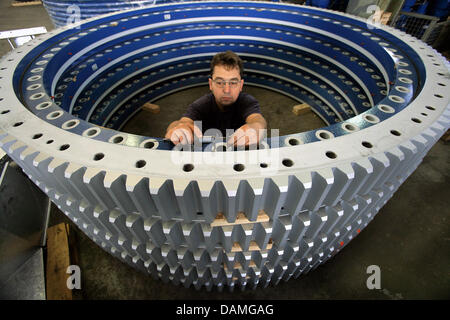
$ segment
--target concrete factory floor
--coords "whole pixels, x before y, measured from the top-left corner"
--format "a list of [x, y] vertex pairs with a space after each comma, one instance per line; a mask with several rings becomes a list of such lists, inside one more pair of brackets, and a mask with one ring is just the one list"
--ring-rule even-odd
[[[278, 286], [252, 291], [218, 292], [214, 289], [210, 292], [166, 284], [134, 270], [103, 250], [89, 239], [54, 206], [51, 215], [50, 226], [66, 220], [76, 232], [80, 266], [82, 275], [82, 288], [75, 296], [81, 299], [297, 299], [450, 299], [450, 188], [450, 144], [439, 141], [430, 151], [418, 168], [398, 190], [368, 226], [335, 257], [308, 274], [285, 282], [281, 281]], [[322, 127], [322, 123], [313, 113], [296, 117], [291, 111], [295, 101], [278, 94], [257, 88], [247, 88], [247, 92], [251, 93], [260, 101], [263, 113], [268, 120], [269, 128], [279, 128], [281, 135]], [[194, 100], [208, 89], [204, 87], [184, 91], [157, 101], [161, 108], [161, 113], [153, 114], [142, 111], [125, 126], [124, 131], [152, 136], [163, 136], [167, 124], [181, 115], [188, 103]], [[11, 1], [0, 1], [0, 31], [45, 25], [49, 31], [52, 26], [44, 9], [40, 6], [13, 8], [9, 5]], [[381, 273], [381, 289], [369, 290], [366, 285], [368, 277], [367, 268], [373, 265], [379, 266]], [[0, 41], [0, 55], [9, 51], [6, 41]]]

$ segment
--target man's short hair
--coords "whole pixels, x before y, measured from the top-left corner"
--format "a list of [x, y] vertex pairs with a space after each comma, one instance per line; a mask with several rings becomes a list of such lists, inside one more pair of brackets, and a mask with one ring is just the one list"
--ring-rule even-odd
[[214, 71], [214, 67], [218, 65], [222, 65], [223, 66], [227, 69], [231, 69], [238, 68], [240, 72], [240, 77], [243, 78], [244, 69], [243, 68], [243, 63], [241, 59], [237, 54], [232, 51], [228, 50], [229, 51], [219, 53], [214, 56], [211, 62], [210, 75], [212, 77]]

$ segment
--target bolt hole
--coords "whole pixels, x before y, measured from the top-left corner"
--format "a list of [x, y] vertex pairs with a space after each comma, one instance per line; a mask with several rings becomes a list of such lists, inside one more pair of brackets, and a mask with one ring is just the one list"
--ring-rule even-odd
[[51, 144], [55, 141], [53, 140], [49, 140], [45, 143], [47, 144]]
[[379, 105], [379, 109], [384, 112], [387, 113], [394, 113], [395, 111], [395, 109], [390, 106], [386, 105]]
[[316, 132], [316, 137], [317, 137], [322, 140], [330, 139], [333, 138], [333, 134], [331, 132], [325, 131], [320, 131]]
[[371, 123], [375, 123], [379, 122], [379, 121], [378, 117], [375, 116], [370, 114], [366, 114], [365, 116], [364, 114], [364, 119], [369, 122]]
[[95, 155], [93, 160], [95, 161], [98, 161], [104, 158], [105, 155], [102, 153], [98, 153], [96, 154]]
[[97, 129], [89, 129], [86, 134], [88, 137], [94, 136], [98, 131]]
[[422, 121], [421, 120], [416, 118], [412, 118], [411, 120], [416, 123], [421, 123]]
[[423, 113], [422, 111], [421, 115], [424, 116], [428, 116], [428, 114], [427, 113]]
[[59, 149], [61, 151], [67, 150], [70, 146], [71, 145], [66, 144], [62, 145]]
[[435, 111], [436, 109], [434, 107], [430, 106], [426, 106], [427, 109], [430, 110]]
[[261, 163], [260, 166], [262, 168], [267, 168], [268, 166], [268, 164], [266, 163]]
[[289, 167], [293, 166], [294, 162], [290, 159], [284, 159], [282, 162], [283, 165], [287, 167]]
[[138, 168], [142, 168], [146, 165], [146, 161], [144, 160], [140, 160], [138, 161], [137, 161], [135, 165], [137, 169]]
[[347, 123], [343, 125], [343, 128], [347, 131], [352, 132], [357, 130], [358, 129], [355, 125], [348, 123]]
[[438, 98], [443, 98], [443, 96], [439, 94], [435, 94], [434, 96]]
[[292, 138], [288, 140], [288, 143], [293, 146], [295, 145], [299, 145], [300, 144], [298, 140], [293, 138]]
[[148, 141], [150, 142], [146, 142], [144, 145], [144, 148], [150, 149], [154, 147], [155, 145], [155, 143], [151, 141]]
[[38, 139], [42, 137], [44, 135], [40, 133], [39, 134], [35, 134], [32, 138], [33, 139]]
[[246, 167], [242, 164], [235, 164], [233, 167], [234, 170], [239, 172], [244, 170], [245, 168]]
[[333, 159], [337, 158], [337, 156], [334, 152], [330, 151], [328, 151], [327, 153], [326, 151], [326, 156], [331, 159]]
[[371, 148], [374, 146], [369, 142], [365, 141], [361, 143], [363, 144], [362, 145], [367, 148]]
[[183, 167], [183, 171], [188, 172], [192, 171], [194, 169], [194, 165], [190, 164], [185, 164]]
[[391, 130], [390, 133], [395, 136], [401, 136], [401, 133], [399, 131], [395, 130]]
[[113, 143], [118, 144], [124, 141], [124, 138], [121, 136], [116, 136], [118, 137], [114, 137], [112, 140]]
[[5, 110], [0, 113], [2, 114], [6, 114], [10, 112], [10, 110]]
[[22, 125], [24, 123], [22, 122], [18, 122], [14, 124], [13, 127], [18, 127]]
[[64, 123], [62, 127], [65, 129], [71, 129], [78, 125], [79, 122], [75, 120], [69, 120], [68, 122]]

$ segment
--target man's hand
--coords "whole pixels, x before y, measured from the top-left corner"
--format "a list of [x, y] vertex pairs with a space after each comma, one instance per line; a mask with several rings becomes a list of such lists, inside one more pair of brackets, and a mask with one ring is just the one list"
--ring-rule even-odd
[[169, 139], [176, 145], [180, 143], [183, 144], [193, 144], [194, 133], [199, 139], [203, 135], [199, 128], [195, 126], [193, 120], [189, 118], [184, 117], [170, 124], [167, 130], [165, 137], [167, 139]]
[[246, 123], [242, 126], [231, 136], [227, 142], [228, 145], [233, 145], [239, 147], [243, 147], [258, 144], [263, 137], [263, 131], [266, 127], [266, 122], [262, 115], [258, 114], [251, 114], [246, 118]]
[[258, 144], [259, 140], [258, 129], [255, 128], [250, 125], [246, 124], [237, 129], [234, 133], [229, 139], [227, 142], [228, 145], [233, 145], [239, 147], [241, 147]]

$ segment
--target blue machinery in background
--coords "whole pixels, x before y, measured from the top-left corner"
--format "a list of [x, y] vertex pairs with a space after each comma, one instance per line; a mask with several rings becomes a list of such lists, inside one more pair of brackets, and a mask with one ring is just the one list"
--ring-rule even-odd
[[[263, 287], [304, 274], [329, 260], [362, 231], [402, 183], [416, 168], [431, 147], [450, 126], [449, 64], [439, 53], [413, 37], [392, 28], [373, 25], [364, 20], [343, 14], [309, 7], [267, 2], [211, 2], [204, 1], [160, 5], [94, 18], [55, 30], [28, 43], [4, 57], [0, 62], [0, 146], [74, 223], [105, 250], [137, 269], [172, 283], [209, 289]], [[246, 84], [277, 91], [301, 102], [307, 102], [327, 126], [322, 129], [265, 139], [258, 150], [230, 150], [215, 142], [201, 150], [179, 151], [159, 137], [144, 137], [118, 131], [139, 109], [142, 104], [186, 88], [206, 84], [210, 60], [214, 53], [232, 49], [245, 60]]]

